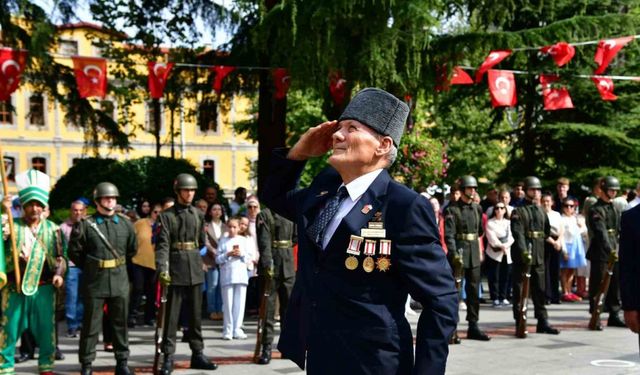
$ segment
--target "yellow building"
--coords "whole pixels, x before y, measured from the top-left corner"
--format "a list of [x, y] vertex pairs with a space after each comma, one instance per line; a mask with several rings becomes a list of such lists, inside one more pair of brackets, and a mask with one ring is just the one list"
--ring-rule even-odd
[[[77, 159], [94, 156], [90, 150], [85, 149], [84, 131], [75, 125], [65, 122], [65, 115], [60, 105], [46, 96], [32, 91], [28, 85], [22, 84], [10, 98], [14, 113], [4, 102], [0, 102], [0, 140], [6, 163], [13, 164], [12, 175], [31, 167], [41, 170], [51, 176], [53, 184], [71, 167]], [[228, 196], [239, 185], [251, 190], [256, 190], [256, 182], [249, 177], [248, 162], [257, 160], [258, 154], [257, 146], [243, 136], [237, 136], [230, 125], [244, 116], [249, 105], [248, 98], [237, 96], [230, 99], [230, 110], [217, 118], [217, 124], [198, 125], [198, 116], [189, 118], [175, 112], [173, 120], [175, 131], [180, 133], [174, 140], [175, 157], [187, 159], [209, 178], [218, 183]], [[100, 50], [93, 45], [90, 37], [104, 32], [99, 26], [87, 23], [80, 23], [58, 27], [60, 41], [57, 51], [51, 51], [60, 64], [71, 65], [71, 61], [67, 56], [75, 55], [100, 57]], [[132, 149], [129, 153], [110, 149], [105, 143], [99, 151], [101, 157], [123, 160], [156, 155], [155, 139], [152, 134], [128, 124], [124, 130], [136, 134], [130, 140]], [[171, 117], [169, 111], [163, 110], [161, 124], [162, 156], [171, 156], [171, 145], [166, 143]], [[145, 103], [132, 107], [136, 123], [143, 124], [148, 128], [152, 120], [151, 106]], [[103, 100], [96, 98], [91, 99], [95, 105], [112, 110], [115, 121], [119, 114], [116, 101], [108, 96]], [[194, 103], [185, 102], [183, 107], [194, 107]]]

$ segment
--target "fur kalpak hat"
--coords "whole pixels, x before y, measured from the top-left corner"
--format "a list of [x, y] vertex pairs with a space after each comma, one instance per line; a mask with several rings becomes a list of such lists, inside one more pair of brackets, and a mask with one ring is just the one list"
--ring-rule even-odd
[[380, 134], [391, 137], [396, 147], [399, 145], [404, 131], [404, 127], [410, 110], [406, 104], [391, 94], [383, 90], [376, 88], [365, 88], [356, 94], [346, 108], [338, 120], [356, 120], [368, 126]]
[[35, 169], [30, 169], [15, 176], [16, 185], [18, 189], [18, 193], [20, 201], [23, 206], [32, 200], [36, 200], [46, 206], [48, 205], [50, 185], [50, 177], [47, 175]]

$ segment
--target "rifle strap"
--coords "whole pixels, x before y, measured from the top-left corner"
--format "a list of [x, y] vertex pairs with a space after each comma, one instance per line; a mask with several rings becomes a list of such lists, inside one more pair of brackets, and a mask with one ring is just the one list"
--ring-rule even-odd
[[86, 219], [90, 226], [96, 232], [103, 242], [107, 247], [114, 257], [116, 259], [120, 258], [120, 256], [112, 245], [100, 230], [95, 222], [92, 221], [88, 219]]

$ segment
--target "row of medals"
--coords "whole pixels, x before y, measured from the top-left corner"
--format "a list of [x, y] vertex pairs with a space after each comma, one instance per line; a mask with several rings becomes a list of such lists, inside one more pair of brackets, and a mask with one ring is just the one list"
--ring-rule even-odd
[[[375, 262], [371, 255], [375, 254], [376, 240], [366, 240], [369, 245], [373, 247], [373, 254], [367, 256], [363, 261], [362, 266], [365, 272], [370, 273], [376, 268], [382, 272], [387, 272], [391, 265], [391, 263], [388, 257], [384, 256], [383, 249], [387, 249], [384, 252], [390, 251], [392, 241], [383, 239], [380, 242], [380, 256]], [[356, 253], [360, 254], [359, 248], [365, 238], [353, 235], [352, 234], [350, 241], [350, 245], [347, 249], [347, 253], [352, 254], [345, 259], [345, 267], [350, 270], [354, 270], [357, 269], [359, 262]]]

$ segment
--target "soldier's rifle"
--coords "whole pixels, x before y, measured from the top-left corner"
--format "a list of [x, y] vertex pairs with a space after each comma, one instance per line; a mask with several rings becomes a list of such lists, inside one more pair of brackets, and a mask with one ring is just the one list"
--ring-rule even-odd
[[601, 314], [605, 296], [609, 288], [610, 282], [615, 264], [618, 260], [618, 256], [617, 252], [612, 250], [609, 255], [607, 263], [607, 268], [605, 273], [600, 283], [598, 291], [593, 300], [593, 307], [590, 320], [588, 326], [589, 330], [597, 330], [600, 322], [600, 314]]
[[162, 353], [161, 348], [163, 341], [163, 333], [164, 329], [166, 312], [167, 294], [167, 288], [159, 279], [157, 284], [160, 289], [160, 297], [156, 321], [156, 326], [154, 339], [155, 343], [155, 347], [153, 367], [153, 374], [158, 375], [159, 373], [160, 358]]
[[[462, 256], [463, 249], [461, 248], [456, 250], [452, 261], [455, 284], [459, 297], [461, 295], [462, 281], [464, 274], [464, 262]], [[460, 343], [460, 339], [459, 339], [457, 330], [456, 328], [450, 338], [449, 343], [454, 344]]]
[[527, 251], [522, 253], [523, 259], [523, 269], [521, 277], [521, 282], [522, 286], [519, 304], [518, 317], [518, 322], [516, 332], [516, 337], [521, 338], [526, 338], [528, 333], [527, 328], [527, 322], [528, 298], [530, 286], [532, 254], [532, 244], [529, 242]]
[[[16, 241], [13, 216], [10, 208], [6, 213], [7, 215], [9, 227], [9, 236], [12, 255], [14, 266], [14, 273], [16, 285], [16, 289], [17, 293], [21, 293], [21, 276], [19, 262], [19, 254], [16, 245]], [[5, 196], [8, 196], [8, 177], [6, 174], [3, 152], [0, 148], [0, 171], [3, 187], [3, 192]]]
[[267, 317], [268, 300], [272, 291], [273, 269], [273, 265], [271, 265], [265, 273], [264, 278], [264, 285], [263, 292], [259, 309], [259, 315], [257, 325], [257, 333], [256, 342], [254, 350], [254, 354], [253, 359], [254, 363], [258, 363], [260, 357], [262, 346], [261, 340], [263, 335], [264, 327]]

